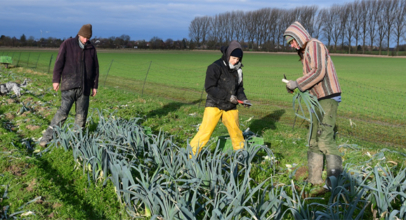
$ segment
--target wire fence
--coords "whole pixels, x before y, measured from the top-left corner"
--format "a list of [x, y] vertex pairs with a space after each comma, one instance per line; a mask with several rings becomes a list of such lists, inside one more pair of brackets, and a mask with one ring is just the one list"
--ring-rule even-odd
[[[339, 77], [341, 87], [347, 89], [343, 93], [343, 102], [339, 104], [337, 126], [338, 137], [347, 137], [385, 145], [400, 147], [406, 146], [406, 122], [405, 105], [406, 94], [389, 89], [364, 84], [348, 79]], [[117, 89], [137, 92], [142, 96], [146, 95], [157, 96], [180, 102], [192, 103], [204, 109], [206, 94], [204, 90], [205, 75], [207, 66], [192, 68], [182, 68], [182, 64], [169, 65], [158, 60], [154, 60], [147, 62], [129, 62], [118, 59], [107, 60], [102, 58], [100, 69], [99, 85], [112, 87]], [[244, 86], [246, 94], [253, 104], [251, 109], [240, 108], [240, 114], [252, 116], [256, 119], [273, 125], [276, 121], [293, 127], [294, 120], [296, 129], [308, 129], [308, 123], [301, 119], [295, 119], [294, 112], [292, 108], [292, 95], [287, 93], [285, 87], [280, 81], [280, 75], [271, 75], [266, 79], [261, 77], [248, 75], [244, 77]], [[6, 55], [13, 57], [12, 65], [27, 68], [33, 69], [51, 74], [58, 51], [39, 52], [21, 51], [0, 51], [0, 56]], [[265, 129], [258, 127], [253, 129], [259, 132]]]

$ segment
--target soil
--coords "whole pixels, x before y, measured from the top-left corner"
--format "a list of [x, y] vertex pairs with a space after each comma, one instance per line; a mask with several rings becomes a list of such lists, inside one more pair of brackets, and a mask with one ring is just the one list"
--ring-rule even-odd
[[21, 176], [21, 174], [22, 172], [20, 167], [16, 165], [12, 165], [10, 166], [5, 170], [7, 171], [13, 174], [13, 175], [20, 176]]
[[13, 120], [15, 117], [13, 113], [7, 113], [5, 114], [6, 118], [6, 119], [11, 120]]
[[26, 127], [27, 129], [32, 131], [35, 130], [39, 129], [40, 127], [41, 126], [33, 125], [27, 125]]
[[308, 171], [307, 167], [303, 166], [304, 167], [300, 167], [296, 172], [294, 177], [296, 181], [297, 180], [301, 180], [306, 179], [304, 178], [308, 176]]

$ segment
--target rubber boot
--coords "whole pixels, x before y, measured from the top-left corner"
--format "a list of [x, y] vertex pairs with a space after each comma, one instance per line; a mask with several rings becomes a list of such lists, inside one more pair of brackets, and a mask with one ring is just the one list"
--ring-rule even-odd
[[307, 152], [308, 164], [308, 174], [309, 172], [308, 180], [311, 184], [316, 185], [324, 183], [323, 179], [322, 178], [323, 160], [323, 156], [322, 154], [318, 154], [310, 151]]
[[331, 183], [329, 178], [328, 177], [333, 176], [335, 176], [338, 180], [338, 178], [342, 172], [342, 160], [341, 156], [333, 155], [326, 155], [327, 168], [327, 186], [331, 187]]

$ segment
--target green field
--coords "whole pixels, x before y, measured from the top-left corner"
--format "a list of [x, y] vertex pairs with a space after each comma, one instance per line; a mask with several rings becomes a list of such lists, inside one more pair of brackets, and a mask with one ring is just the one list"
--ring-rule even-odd
[[[405, 127], [406, 119], [405, 110], [406, 88], [402, 85], [406, 78], [403, 68], [405, 58], [332, 56], [342, 88], [342, 102], [339, 107], [338, 134], [385, 145], [396, 146], [406, 146]], [[117, 86], [122, 89], [137, 91], [147, 94], [182, 101], [197, 101], [205, 97], [203, 90], [206, 67], [221, 56], [220, 52], [206, 51], [141, 51], [129, 50], [123, 51], [103, 50], [98, 53], [100, 68], [100, 87], [107, 84]], [[301, 76], [302, 67], [296, 55], [246, 52], [243, 59], [244, 69], [244, 84], [248, 98], [253, 101], [254, 107], [247, 111], [242, 109], [242, 114], [247, 114], [259, 118], [276, 115], [278, 121], [288, 125], [292, 125], [294, 118], [291, 107], [292, 97], [287, 94], [281, 80], [285, 73], [290, 80]], [[52, 70], [57, 51], [0, 51], [0, 54], [7, 54], [14, 57], [14, 64], [25, 67], [34, 67], [47, 72], [51, 54], [53, 57], [50, 69]], [[260, 131], [260, 128], [252, 128], [256, 131]], [[204, 99], [199, 105], [204, 106]], [[302, 121], [298, 121], [300, 125]]]
[[[11, 94], [0, 97], [0, 141], [1, 151], [0, 195], [8, 191], [8, 196], [0, 201], [3, 210], [8, 206], [8, 213], [32, 210], [37, 214], [35, 219], [51, 218], [66, 219], [127, 219], [123, 203], [118, 200], [111, 182], [107, 180], [107, 186], [103, 188], [103, 181], [89, 184], [85, 169], [78, 168], [72, 157], [72, 152], [55, 149], [40, 156], [33, 152], [39, 148], [31, 138], [38, 139], [46, 128], [60, 104], [60, 94], [51, 90], [52, 75], [47, 73], [51, 54], [55, 60], [57, 51], [20, 51], [4, 51], [0, 50], [0, 54], [14, 54], [13, 63], [23, 67], [13, 67], [9, 70], [2, 70], [0, 81], [23, 81], [25, 77], [31, 81], [20, 99]], [[99, 94], [91, 100], [91, 115], [89, 119], [89, 127], [94, 130], [98, 120], [97, 109], [107, 112], [115, 112], [116, 116], [126, 119], [139, 117], [141, 125], [151, 127], [154, 134], [161, 132], [171, 135], [176, 145], [184, 148], [196, 132], [196, 126], [200, 123], [204, 108], [203, 82], [207, 65], [220, 57], [220, 52], [158, 51], [99, 51], [100, 73]], [[339, 106], [338, 141], [345, 165], [361, 166], [370, 169], [376, 165], [389, 166], [388, 171], [397, 172], [405, 165], [405, 124], [403, 100], [406, 88], [400, 86], [404, 79], [400, 68], [405, 59], [398, 58], [353, 57], [333, 57], [343, 91], [343, 101]], [[307, 123], [298, 119], [293, 131], [294, 114], [291, 106], [292, 98], [286, 91], [281, 81], [284, 73], [289, 79], [301, 76], [301, 65], [296, 55], [257, 53], [246, 53], [244, 57], [244, 80], [247, 96], [255, 105], [249, 109], [239, 108], [241, 114], [240, 123], [242, 130], [249, 128], [263, 137], [267, 146], [272, 150], [277, 163], [276, 174], [273, 178], [274, 183], [280, 186], [288, 186], [293, 179], [299, 190], [303, 185], [303, 169], [305, 165]], [[250, 175], [258, 184], [272, 175], [272, 170], [261, 170], [261, 163], [254, 164]], [[227, 129], [220, 122], [212, 137], [227, 135]], [[376, 202], [372, 202], [364, 217], [372, 218], [373, 210], [377, 210]], [[326, 193], [322, 202], [327, 204], [330, 194]], [[38, 197], [42, 197], [31, 204], [26, 203]], [[20, 115], [23, 104], [28, 108]], [[67, 122], [72, 123], [74, 111]], [[307, 186], [306, 194], [312, 189]], [[211, 148], [216, 146], [212, 141]]]

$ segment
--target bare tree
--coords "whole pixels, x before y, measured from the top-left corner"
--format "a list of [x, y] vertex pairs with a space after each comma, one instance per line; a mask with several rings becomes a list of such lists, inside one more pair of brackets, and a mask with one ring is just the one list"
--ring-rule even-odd
[[328, 41], [327, 46], [330, 47], [330, 44], [332, 39], [334, 24], [333, 26], [334, 18], [333, 13], [330, 13], [332, 9], [324, 8], [322, 9], [321, 9], [318, 16], [319, 18], [322, 22], [322, 29], [323, 37]]
[[387, 50], [387, 54], [389, 57], [390, 53], [390, 44], [391, 38], [390, 38], [394, 23], [394, 19], [395, 20], [397, 15], [396, 12], [397, 7], [399, 3], [399, 0], [387, 0], [383, 1], [383, 6], [384, 15], [386, 26], [387, 34], [386, 32], [388, 46]]
[[195, 17], [194, 19], [189, 26], [189, 37], [198, 44], [196, 45], [199, 46], [202, 38], [202, 21], [201, 17]]
[[251, 45], [251, 48], [253, 48], [255, 35], [255, 30], [256, 26], [255, 21], [256, 23], [254, 16], [255, 18], [255, 13], [253, 12], [247, 12], [245, 16], [245, 21], [244, 19], [245, 25], [246, 29], [247, 27], [246, 37], [249, 43], [250, 41]]
[[366, 39], [368, 31], [368, 22], [367, 18], [369, 17], [368, 13], [369, 13], [367, 0], [362, 0], [357, 7], [358, 13], [360, 16], [360, 37], [362, 40], [362, 51], [363, 55], [365, 53]]
[[261, 44], [260, 44], [263, 49], [269, 51], [270, 47], [270, 40], [271, 36], [270, 31], [271, 22], [269, 22], [271, 19], [271, 15], [272, 11], [271, 8], [265, 8], [260, 10], [259, 11], [259, 20], [261, 21], [260, 23], [259, 30], [257, 30], [261, 33], [259, 35]]
[[219, 17], [221, 21], [221, 27], [222, 31], [224, 34], [224, 43], [227, 44], [231, 41], [233, 35], [233, 31], [231, 27], [232, 25], [232, 21], [231, 14], [230, 12], [226, 12], [219, 15]]
[[389, 1], [379, 0], [377, 0], [377, 7], [378, 11], [376, 11], [377, 15], [377, 32], [379, 47], [379, 55], [383, 54], [382, 53], [382, 50], [383, 42], [385, 38], [388, 33], [388, 28], [386, 25], [386, 19], [385, 12], [386, 2], [390, 2]]
[[340, 9], [338, 13], [338, 15], [340, 23], [339, 29], [340, 29], [341, 46], [343, 49], [344, 44], [345, 36], [347, 30], [346, 28], [348, 21], [349, 18], [350, 20], [350, 16], [347, 15], [351, 12], [349, 9], [348, 4], [342, 6], [338, 6]]
[[331, 18], [332, 22], [331, 23], [332, 27], [332, 32], [331, 36], [334, 43], [334, 49], [336, 52], [337, 48], [337, 43], [340, 38], [342, 31], [342, 27], [340, 18], [341, 6], [337, 5], [333, 5], [330, 9], [329, 11], [329, 15]]
[[359, 2], [358, 0], [351, 4], [352, 17], [351, 21], [352, 20], [353, 33], [353, 37], [355, 40], [355, 51], [357, 54], [358, 48], [358, 43], [361, 33], [361, 28], [362, 18], [365, 16], [361, 10], [362, 9], [361, 2]]
[[404, 36], [406, 29], [406, 0], [400, 0], [396, 8], [395, 15], [396, 13], [395, 19], [393, 25], [393, 30], [396, 40], [396, 55], [398, 55], [400, 40], [401, 36]]
[[314, 21], [318, 10], [318, 6], [314, 5], [312, 6], [302, 6], [300, 9], [300, 16], [298, 19], [311, 36], [313, 36], [314, 30]]
[[253, 11], [251, 19], [253, 26], [252, 30], [253, 32], [254, 39], [256, 40], [257, 50], [260, 46], [261, 42], [262, 26], [264, 22], [262, 18], [263, 12], [260, 10], [255, 10], [257, 11]]
[[[272, 8], [274, 9], [270, 9], [270, 13], [269, 20], [266, 22], [269, 23], [268, 29], [269, 35], [269, 39], [267, 40], [271, 41], [271, 50], [273, 51], [276, 49], [278, 49], [279, 45], [278, 38], [280, 33], [279, 31], [280, 25], [277, 25], [281, 23], [278, 19], [281, 17], [281, 10], [276, 8]], [[276, 47], [277, 42], [278, 44]]]
[[124, 34], [120, 36], [121, 39], [122, 47], [125, 47], [123, 48], [127, 47], [127, 43], [128, 44], [130, 40], [130, 36], [125, 34]]
[[215, 45], [220, 44], [220, 45], [222, 44], [224, 39], [224, 35], [223, 24], [224, 22], [221, 15], [214, 15], [216, 16], [212, 19], [211, 20], [211, 32], [210, 37], [211, 41], [213, 41]]
[[205, 44], [206, 44], [207, 38], [209, 34], [210, 28], [211, 17], [207, 16], [203, 16], [205, 17], [201, 17], [201, 22], [202, 24], [201, 29], [202, 43]]
[[231, 28], [234, 30], [234, 38], [232, 38], [236, 40], [239, 42], [244, 40], [245, 27], [244, 24], [243, 20], [244, 18], [244, 12], [242, 11], [233, 11], [232, 14], [232, 18], [233, 20]]
[[169, 38], [165, 41], [165, 45], [167, 49], [173, 49], [174, 45], [174, 43], [173, 39]]
[[350, 55], [351, 51], [351, 43], [354, 33], [355, 26], [356, 14], [354, 10], [353, 5], [355, 3], [348, 3], [344, 6], [345, 12], [346, 10], [347, 17], [345, 26], [345, 30], [344, 34], [346, 38], [348, 41], [348, 52]]
[[319, 39], [320, 38], [323, 25], [323, 15], [322, 10], [320, 10], [315, 17], [313, 24], [313, 32], [312, 37]]
[[376, 36], [377, 29], [378, 11], [378, 5], [377, 0], [370, 0], [372, 1], [368, 1], [368, 11], [367, 15], [368, 27], [369, 38], [370, 46], [370, 51], [372, 51], [373, 50], [374, 40]]

